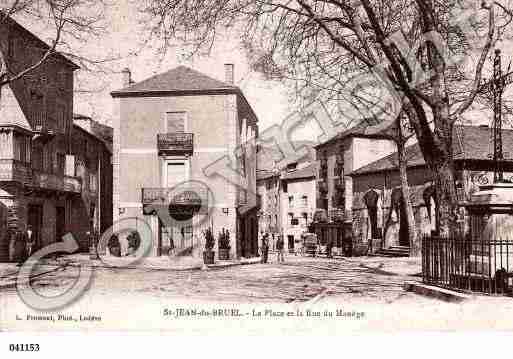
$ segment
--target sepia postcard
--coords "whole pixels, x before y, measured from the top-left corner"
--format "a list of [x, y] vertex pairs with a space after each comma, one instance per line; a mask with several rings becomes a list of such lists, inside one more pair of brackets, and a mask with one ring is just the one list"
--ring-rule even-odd
[[[0, 0], [0, 332], [76, 332], [137, 331], [187, 333], [340, 333], [424, 330], [512, 330], [513, 326], [513, 119], [511, 52], [513, 29], [512, 1], [428, 0], [150, 0], [137, 2], [126, 0]], [[11, 344], [10, 352], [40, 351], [34, 344]]]

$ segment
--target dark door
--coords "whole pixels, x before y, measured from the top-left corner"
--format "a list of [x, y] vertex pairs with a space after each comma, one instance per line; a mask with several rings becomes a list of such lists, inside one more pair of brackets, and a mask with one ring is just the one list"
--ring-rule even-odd
[[55, 229], [56, 237], [56, 241], [62, 241], [65, 234], [66, 220], [66, 216], [65, 207], [56, 207], [56, 231]]
[[289, 235], [287, 236], [288, 244], [288, 248], [290, 252], [293, 252], [294, 250], [294, 237], [293, 235]]
[[406, 210], [404, 203], [404, 201], [401, 201], [400, 212], [400, 219], [399, 240], [399, 245], [404, 246], [408, 246], [411, 244], [409, 243], [408, 228]]
[[258, 242], [257, 236], [257, 232], [258, 234], [256, 219], [253, 217], [251, 217], [251, 239], [250, 237], [251, 245], [251, 256], [253, 257], [257, 255], [257, 245], [258, 247], [257, 240]]
[[42, 220], [43, 210], [42, 205], [28, 205], [28, 218], [27, 225], [32, 227], [33, 234], [35, 241], [35, 250], [40, 249], [42, 244]]

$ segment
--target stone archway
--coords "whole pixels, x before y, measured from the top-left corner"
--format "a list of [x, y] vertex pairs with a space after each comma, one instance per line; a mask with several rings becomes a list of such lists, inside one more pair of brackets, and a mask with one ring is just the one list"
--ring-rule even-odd
[[391, 193], [390, 206], [385, 228], [385, 236], [387, 244], [397, 244], [401, 246], [409, 247], [410, 245], [409, 241], [408, 228], [405, 205], [403, 199], [402, 193], [400, 188], [394, 188]]

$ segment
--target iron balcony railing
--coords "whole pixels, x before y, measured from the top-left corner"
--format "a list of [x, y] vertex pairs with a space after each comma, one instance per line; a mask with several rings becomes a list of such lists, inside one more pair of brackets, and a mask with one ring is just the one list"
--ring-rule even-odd
[[33, 169], [28, 163], [11, 159], [0, 159], [0, 181], [13, 182], [17, 182], [22, 183], [31, 188], [52, 190], [64, 192], [69, 192], [80, 193], [82, 184], [80, 178], [47, 173]]
[[422, 269], [423, 283], [458, 290], [479, 292], [489, 294], [511, 294], [512, 290], [513, 266], [513, 243], [512, 239], [490, 240], [471, 240], [463, 237], [447, 238], [426, 235], [422, 239]]
[[344, 217], [344, 210], [340, 209], [331, 209], [328, 214], [328, 218], [330, 222], [343, 222], [345, 218]]
[[191, 210], [195, 213], [207, 213], [209, 210], [209, 191], [207, 187], [199, 185], [189, 184], [184, 183], [171, 188], [142, 188], [141, 192], [143, 209], [145, 214], [151, 214], [163, 210], [170, 213], [176, 213]]
[[157, 147], [159, 155], [164, 155], [185, 154], [192, 155], [194, 150], [194, 138], [193, 133], [163, 133], [157, 135]]

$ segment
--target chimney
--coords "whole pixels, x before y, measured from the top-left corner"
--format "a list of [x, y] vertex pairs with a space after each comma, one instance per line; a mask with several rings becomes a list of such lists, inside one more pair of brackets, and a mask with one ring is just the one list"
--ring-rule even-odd
[[122, 87], [127, 87], [131, 85], [132, 83], [131, 72], [129, 68], [125, 68], [121, 71], [122, 77]]
[[226, 64], [224, 64], [225, 72], [225, 82], [231, 85], [235, 84], [234, 83], [234, 64], [228, 63]]

